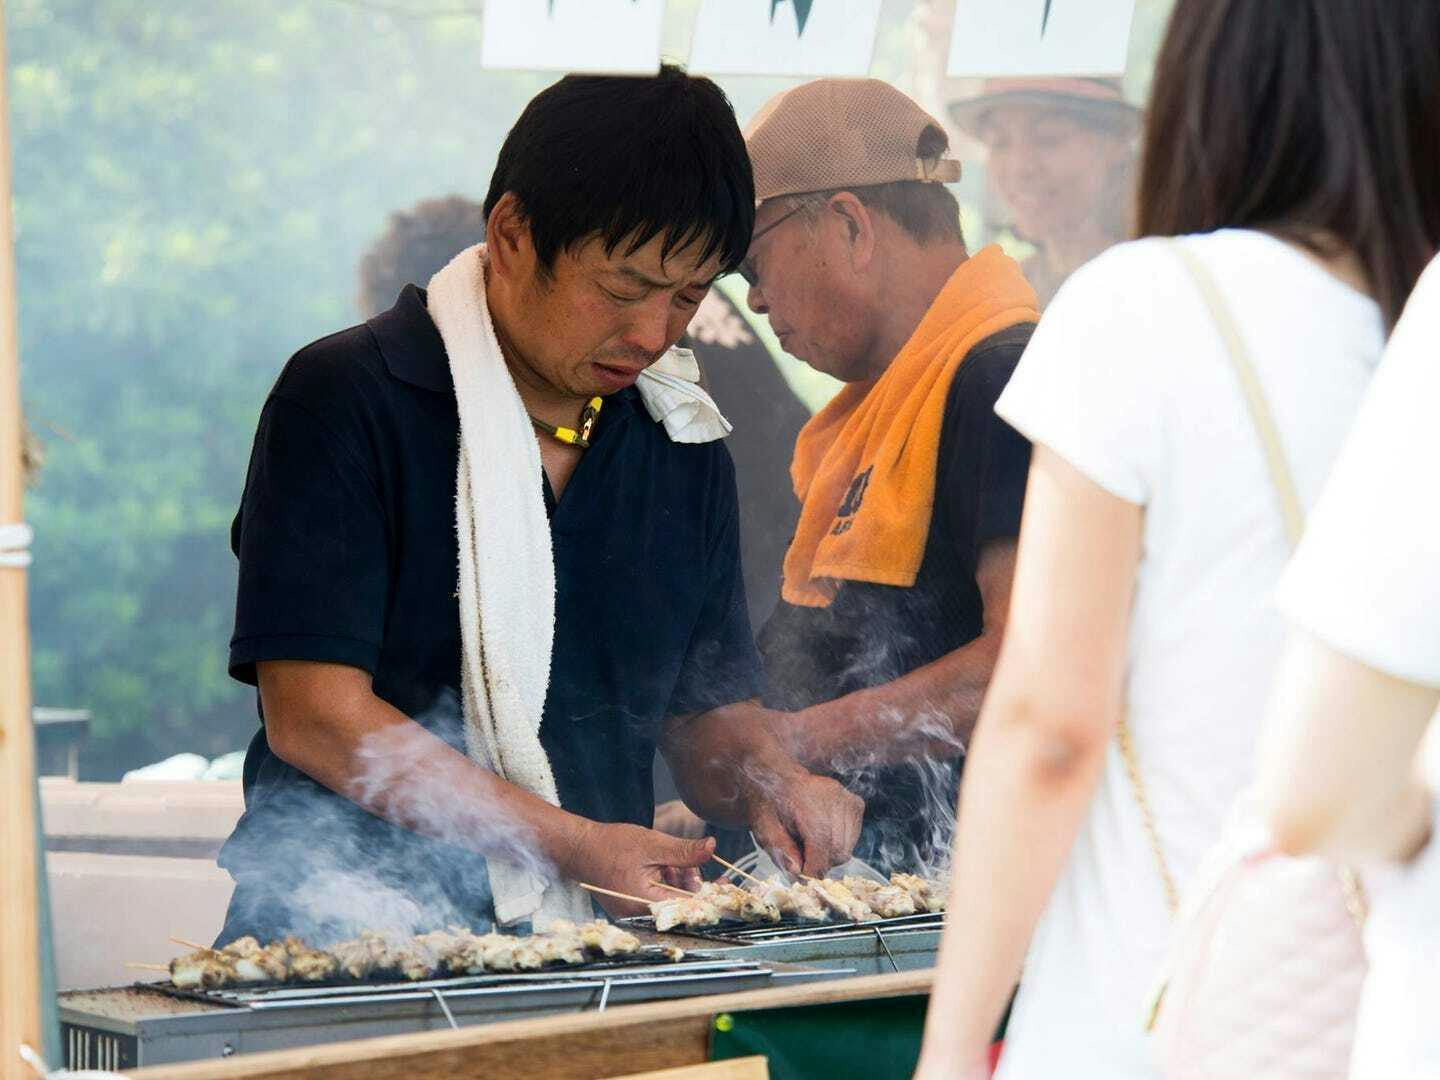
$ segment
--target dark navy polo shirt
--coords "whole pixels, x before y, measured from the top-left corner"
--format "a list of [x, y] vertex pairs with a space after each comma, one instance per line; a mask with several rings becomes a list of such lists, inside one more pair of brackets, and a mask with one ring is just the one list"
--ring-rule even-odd
[[[420, 290], [410, 285], [389, 312], [310, 345], [288, 362], [263, 409], [231, 543], [240, 562], [237, 613], [229, 660], [231, 675], [253, 685], [259, 660], [337, 661], [372, 673], [375, 693], [461, 750], [464, 746], [458, 694], [461, 660], [455, 519], [458, 415], [446, 354]], [[562, 807], [593, 820], [650, 825], [653, 816], [652, 763], [662, 720], [758, 696], [761, 669], [749, 626], [742, 581], [733, 464], [723, 443], [672, 443], [632, 387], [606, 400], [592, 441], [557, 504], [544, 484], [556, 566], [556, 621], [551, 676], [540, 734], [554, 771]], [[271, 753], [261, 719], [244, 767], [246, 811], [220, 858], [239, 882], [230, 928], [272, 930], [284, 919], [317, 933], [290, 895], [329, 870], [366, 876], [472, 924], [489, 916], [480, 861], [457, 844], [440, 843], [382, 821], [319, 785]], [[517, 467], [499, 460], [477, 468]], [[267, 912], [245, 921], [244, 908]]]
[[[937, 456], [934, 512], [915, 585], [907, 588], [844, 580], [827, 608], [800, 607], [781, 601], [758, 636], [768, 678], [766, 704], [792, 712], [898, 679], [975, 640], [984, 630], [984, 606], [976, 576], [983, 547], [1018, 536], [1030, 459], [1030, 444], [994, 413], [994, 404], [1011, 377], [1035, 326], [1027, 322], [977, 342], [955, 375], [947, 395]], [[863, 767], [837, 773], [848, 786], [867, 800], [866, 817], [857, 855], [880, 868], [914, 871], [948, 858], [962, 761], [959, 747], [951, 758], [935, 756], [892, 765]]]

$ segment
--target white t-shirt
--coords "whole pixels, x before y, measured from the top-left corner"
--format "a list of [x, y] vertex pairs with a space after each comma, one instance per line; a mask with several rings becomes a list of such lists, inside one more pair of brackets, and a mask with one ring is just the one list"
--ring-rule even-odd
[[[1288, 618], [1341, 653], [1405, 681], [1440, 688], [1440, 380], [1440, 262], [1434, 262], [1417, 285], [1301, 545], [1282, 581], [1278, 602]], [[1357, 1080], [1440, 1077], [1440, 843], [1433, 843], [1412, 864], [1374, 888], [1366, 936], [1371, 965], [1358, 1023], [1352, 1075]], [[1440, 791], [1440, 773], [1433, 752], [1426, 763], [1432, 785]]]
[[[1200, 858], [1217, 837], [1231, 802], [1252, 775], [1256, 731], [1285, 628], [1269, 601], [1289, 554], [1276, 493], [1232, 364], [1193, 280], [1168, 241], [1148, 240], [1116, 246], [1072, 276], [1048, 309], [995, 411], [1034, 442], [1044, 444], [1108, 492], [1145, 508], [1142, 553], [1132, 617], [1126, 691], [1135, 748], [1170, 868], [1182, 892]], [[1120, 756], [1112, 744], [1098, 790], [1031, 945], [998, 1074], [1011, 1080], [1150, 1078], [1157, 1075], [1142, 1018], [1172, 928], [1158, 872]], [[1385, 329], [1377, 305], [1286, 244], [1258, 232], [1229, 230], [1183, 240], [1215, 276], [1251, 353], [1279, 429], [1303, 504], [1313, 504], [1381, 353]]]

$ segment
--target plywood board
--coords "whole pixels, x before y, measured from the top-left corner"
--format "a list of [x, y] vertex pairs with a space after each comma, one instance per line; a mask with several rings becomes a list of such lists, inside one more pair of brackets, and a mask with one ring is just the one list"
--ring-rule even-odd
[[698, 74], [751, 74], [813, 77], [866, 75], [871, 66], [883, 0], [817, 0], [808, 10], [801, 32], [800, 15], [793, 3], [770, 0], [703, 0], [697, 20], [689, 69]]
[[626, 74], [653, 74], [659, 69], [661, 32], [664, 12], [664, 0], [486, 0], [482, 27], [481, 64], [483, 68]]
[[1136, 0], [957, 0], [946, 74], [955, 77], [1048, 76], [1114, 76], [1124, 73]]

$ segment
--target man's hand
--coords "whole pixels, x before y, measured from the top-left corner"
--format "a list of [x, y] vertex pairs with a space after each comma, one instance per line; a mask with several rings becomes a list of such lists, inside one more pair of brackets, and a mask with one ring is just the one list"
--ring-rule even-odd
[[804, 772], [797, 773], [772, 786], [766, 799], [755, 808], [750, 823], [755, 839], [781, 868], [792, 874], [801, 873], [821, 878], [832, 868], [848, 861], [859, 838], [865, 805], [863, 800], [832, 779]]
[[[675, 894], [656, 887], [654, 883], [659, 881], [694, 891], [702, 884], [698, 868], [709, 862], [714, 852], [714, 838], [693, 840], [670, 837], [656, 831], [629, 824], [590, 823], [579, 835], [566, 869], [574, 880], [618, 892], [653, 900], [672, 898]], [[634, 903], [595, 893], [602, 907], [615, 917], [648, 914], [646, 909]]]

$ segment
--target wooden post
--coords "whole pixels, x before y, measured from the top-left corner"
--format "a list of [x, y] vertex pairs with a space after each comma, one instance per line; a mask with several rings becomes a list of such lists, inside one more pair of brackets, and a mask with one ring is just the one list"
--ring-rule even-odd
[[[34, 742], [31, 718], [30, 667], [25, 568], [0, 566], [0, 1079], [34, 1076], [18, 1055], [22, 1043], [40, 1051], [42, 1031], [36, 835], [34, 797]], [[4, 23], [4, 2], [0, 0], [0, 525], [15, 524], [23, 520], [19, 373]]]

